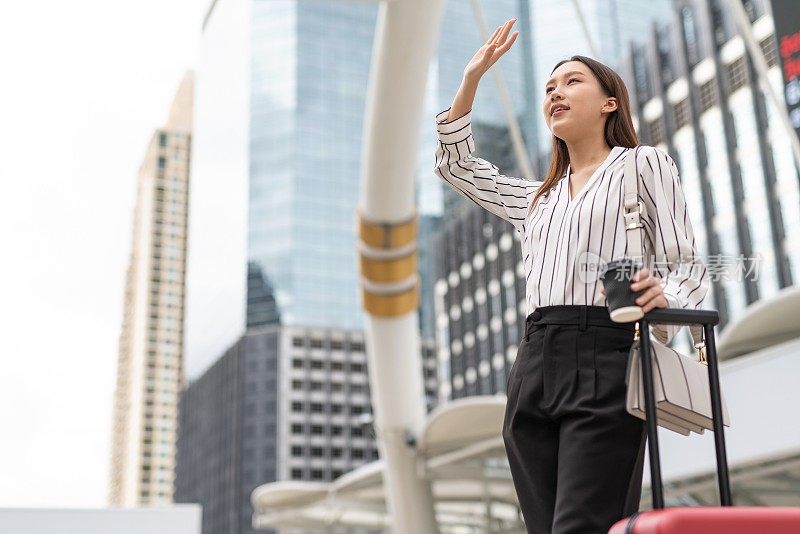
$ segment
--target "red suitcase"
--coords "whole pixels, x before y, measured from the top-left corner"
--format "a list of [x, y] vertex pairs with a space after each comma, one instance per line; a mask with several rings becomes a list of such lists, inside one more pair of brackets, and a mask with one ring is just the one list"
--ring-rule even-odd
[[609, 534], [670, 534], [675, 533], [690, 534], [797, 534], [800, 530], [800, 508], [778, 507], [677, 507], [665, 509], [642, 512], [618, 522], [610, 529]]
[[713, 326], [719, 322], [718, 312], [714, 310], [696, 310], [665, 308], [655, 308], [639, 320], [639, 332], [649, 332], [649, 322], [673, 324], [699, 324], [703, 325], [711, 399], [720, 501], [721, 507], [673, 507], [665, 509], [660, 466], [651, 357], [643, 357], [650, 354], [650, 336], [641, 336], [641, 366], [644, 390], [653, 506], [654, 510], [637, 513], [614, 524], [608, 534], [735, 534], [742, 533], [765, 534], [800, 534], [800, 507], [733, 507], [730, 486], [723, 427], [718, 365]]

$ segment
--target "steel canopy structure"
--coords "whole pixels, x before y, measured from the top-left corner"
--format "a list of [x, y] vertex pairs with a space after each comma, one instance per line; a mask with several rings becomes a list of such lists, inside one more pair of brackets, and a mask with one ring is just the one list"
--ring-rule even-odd
[[720, 360], [729, 359], [756, 351], [762, 350], [774, 345], [797, 338], [800, 331], [800, 286], [788, 286], [780, 291], [772, 298], [755, 302], [733, 322], [725, 328], [720, 337], [717, 349]]
[[[486, 532], [525, 532], [500, 435], [506, 400], [504, 396], [478, 396], [461, 399], [436, 408], [427, 418], [416, 449], [415, 470], [422, 479], [430, 482], [438, 532], [472, 532], [476, 528]], [[256, 489], [251, 496], [255, 513], [254, 524], [259, 528], [294, 527], [325, 529], [333, 525], [360, 526], [391, 529], [391, 522], [386, 500], [387, 491], [384, 482], [385, 461], [379, 460], [363, 466], [329, 483], [289, 481], [267, 484]]]

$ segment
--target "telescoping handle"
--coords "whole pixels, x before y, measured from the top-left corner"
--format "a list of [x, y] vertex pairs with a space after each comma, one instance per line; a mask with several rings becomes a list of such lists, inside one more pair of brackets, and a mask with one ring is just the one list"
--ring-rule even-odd
[[[718, 362], [713, 327], [720, 322], [717, 310], [693, 310], [670, 308], [655, 308], [644, 315], [639, 321], [639, 332], [649, 332], [649, 323], [689, 325], [696, 324], [703, 325], [711, 401], [720, 501], [722, 506], [732, 506], [732, 501], [724, 433]], [[643, 379], [650, 468], [653, 508], [658, 509], [664, 508], [663, 484], [661, 474], [652, 365], [650, 335], [640, 335], [640, 350]]]

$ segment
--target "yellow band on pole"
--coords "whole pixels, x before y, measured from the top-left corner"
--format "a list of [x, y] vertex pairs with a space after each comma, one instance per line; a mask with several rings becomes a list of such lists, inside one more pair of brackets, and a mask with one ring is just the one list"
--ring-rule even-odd
[[381, 283], [392, 283], [399, 282], [408, 278], [417, 271], [417, 255], [415, 250], [409, 254], [400, 258], [390, 259], [379, 259], [366, 257], [362, 252], [360, 256], [360, 272], [363, 277], [372, 282]]
[[419, 289], [417, 283], [412, 287], [400, 293], [388, 294], [378, 294], [362, 288], [362, 305], [364, 309], [372, 315], [384, 317], [392, 317], [406, 314], [418, 308], [419, 302]]
[[385, 223], [370, 221], [366, 220], [360, 210], [357, 210], [359, 225], [359, 237], [363, 243], [372, 247], [383, 248], [396, 248], [404, 246], [415, 241], [417, 236], [417, 214], [415, 210], [411, 218], [407, 220], [396, 223]]
[[[362, 306], [369, 314], [385, 317], [400, 316], [419, 307], [419, 281], [415, 282], [414, 286], [400, 291], [392, 291], [388, 288], [380, 292], [375, 291], [374, 284], [397, 284], [412, 277], [417, 272], [417, 253], [416, 249], [417, 227], [417, 214], [416, 209], [410, 219], [394, 223], [370, 221], [366, 220], [360, 209], [357, 209], [359, 237], [362, 244], [377, 250], [369, 251], [362, 247], [359, 253], [359, 268], [362, 279], [370, 285], [371, 289], [362, 288]], [[401, 256], [391, 257], [379, 257], [378, 253], [391, 256], [392, 252], [403, 253], [402, 249], [410, 250]]]

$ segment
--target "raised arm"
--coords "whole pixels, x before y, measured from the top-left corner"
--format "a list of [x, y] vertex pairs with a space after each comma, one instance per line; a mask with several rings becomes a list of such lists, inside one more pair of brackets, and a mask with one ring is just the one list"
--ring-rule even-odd
[[513, 224], [518, 230], [522, 231], [528, 208], [528, 197], [533, 195], [540, 183], [504, 175], [500, 173], [498, 167], [486, 160], [473, 156], [475, 145], [471, 130], [471, 111], [451, 121], [444, 120], [451, 108], [436, 115], [436, 123], [438, 139], [435, 173], [452, 187], [477, 204]]
[[517, 229], [522, 230], [527, 211], [528, 195], [534, 192], [540, 183], [503, 175], [496, 166], [488, 161], [474, 156], [475, 145], [471, 129], [471, 111], [478, 85], [483, 74], [510, 48], [519, 32], [514, 32], [509, 38], [509, 33], [516, 19], [512, 19], [498, 27], [472, 58], [465, 69], [462, 82], [450, 107], [436, 115], [438, 144], [435, 156], [435, 173], [453, 188], [472, 201], [513, 224]]
[[464, 70], [462, 83], [455, 96], [451, 107], [447, 110], [451, 115], [444, 117], [445, 121], [454, 120], [462, 116], [472, 109], [472, 106], [480, 79], [488, 70], [513, 44], [519, 32], [515, 31], [509, 38], [510, 30], [516, 20], [512, 18], [496, 28], [490, 37], [478, 50], [470, 60]]

